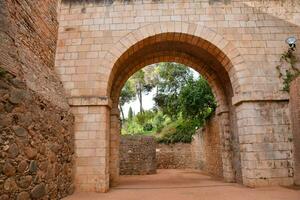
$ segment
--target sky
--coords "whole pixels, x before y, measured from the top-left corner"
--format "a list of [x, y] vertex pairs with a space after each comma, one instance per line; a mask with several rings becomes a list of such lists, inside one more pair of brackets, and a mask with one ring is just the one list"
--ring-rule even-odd
[[[153, 108], [155, 104], [155, 101], [154, 103], [153, 98], [155, 94], [155, 89], [153, 89], [148, 95], [144, 94], [143, 95], [143, 106], [144, 110], [149, 110]], [[134, 113], [137, 114], [139, 111], [140, 106], [139, 103], [138, 99], [136, 97], [136, 100], [129, 103], [126, 103], [123, 107], [123, 109], [125, 117], [125, 119], [128, 115], [129, 108], [131, 107]], [[192, 70], [194, 78], [198, 78], [200, 74], [191, 68], [190, 69]], [[147, 77], [147, 74], [146, 75]]]

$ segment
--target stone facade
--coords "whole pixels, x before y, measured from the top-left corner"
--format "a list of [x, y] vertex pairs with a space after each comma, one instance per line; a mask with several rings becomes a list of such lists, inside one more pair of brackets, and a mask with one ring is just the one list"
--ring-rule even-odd
[[[6, 115], [1, 117], [1, 141], [0, 190], [1, 199], [22, 198], [60, 198], [73, 191], [72, 175], [75, 170], [75, 185], [78, 190], [104, 192], [108, 190], [110, 185], [118, 184], [120, 127], [119, 123], [118, 100], [120, 91], [125, 82], [132, 74], [146, 65], [164, 61], [181, 63], [193, 68], [206, 77], [214, 92], [218, 105], [217, 112], [220, 136], [223, 176], [226, 181], [238, 181], [249, 186], [276, 185], [290, 185], [298, 175], [297, 153], [293, 154], [291, 123], [288, 106], [289, 95], [282, 91], [282, 82], [276, 70], [282, 53], [288, 49], [284, 41], [290, 34], [300, 38], [299, 16], [300, 8], [299, 1], [274, 0], [250, 1], [241, 0], [127, 1], [63, 0], [59, 8], [59, 16], [57, 22], [57, 0], [45, 0], [19, 1], [0, 1], [0, 66], [8, 73], [1, 73], [1, 113]], [[69, 104], [75, 117], [75, 142], [76, 164], [73, 166], [73, 153], [72, 116], [69, 111]], [[294, 54], [300, 56], [299, 47]], [[294, 154], [296, 158], [296, 168], [294, 168]], [[294, 148], [298, 153], [298, 145]], [[60, 177], [64, 178], [63, 184]]]
[[[282, 82], [276, 69], [282, 53], [288, 48], [284, 41], [290, 34], [300, 38], [299, 15], [299, 1], [280, 1], [285, 3], [280, 3], [276, 0], [256, 1], [233, 0], [227, 1], [200, 0], [180, 1], [169, 0], [159, 1], [78, 1], [64, 0], [61, 5], [59, 20], [60, 24], [55, 68], [62, 81], [76, 120], [75, 138], [78, 145], [76, 151], [79, 161], [76, 165], [76, 185], [79, 190], [92, 191], [107, 191], [109, 185], [117, 184], [119, 160], [117, 155], [119, 151], [119, 134], [118, 101], [120, 90], [127, 79], [135, 72], [146, 65], [164, 61], [178, 62], [190, 66], [206, 77], [212, 88], [218, 103], [217, 113], [220, 127], [223, 176], [226, 181], [238, 181], [249, 186], [255, 186], [281, 184], [288, 185], [293, 183], [292, 145], [289, 139], [291, 135], [290, 122], [288, 115], [288, 105], [289, 95], [282, 91]], [[89, 146], [89, 142], [96, 139], [99, 143]], [[299, 47], [295, 55], [300, 55]]]
[[176, 143], [177, 144], [159, 144], [158, 143], [156, 152], [157, 162], [157, 168], [160, 169], [189, 169], [193, 168], [192, 163], [192, 159], [191, 144], [180, 143]]
[[300, 185], [300, 77], [297, 77], [292, 83], [290, 89], [290, 96], [291, 94], [290, 103], [290, 107], [292, 122], [293, 144], [294, 142], [294, 166], [295, 164], [294, 173], [294, 177], [295, 183], [296, 185]]
[[192, 150], [192, 156], [193, 166], [197, 169], [199, 169], [213, 176], [218, 177], [223, 177], [223, 168], [221, 146], [221, 139], [219, 126], [218, 121], [216, 115], [207, 122], [203, 129], [199, 129], [194, 136], [191, 146]]
[[[248, 182], [246, 183], [250, 186], [265, 185], [274, 185], [278, 184], [285, 185], [293, 184], [293, 147], [292, 138], [293, 138], [290, 125], [290, 118], [289, 114], [288, 101], [283, 102], [261, 102], [255, 103], [251, 102], [245, 103], [239, 107], [237, 119], [239, 125], [243, 127], [243, 131], [239, 136], [241, 156], [241, 163], [243, 167], [242, 172], [244, 177], [247, 177]], [[271, 169], [267, 170], [270, 167], [271, 165]]]
[[0, 199], [60, 199], [74, 192], [74, 144], [73, 129], [74, 119], [66, 99], [62, 85], [54, 70], [54, 61], [56, 46], [58, 25], [57, 20], [57, 1], [53, 0], [35, 1], [0, 1], [0, 8], [0, 95]]
[[156, 142], [153, 137], [145, 136], [122, 136], [120, 146], [120, 175], [137, 175], [156, 174]]

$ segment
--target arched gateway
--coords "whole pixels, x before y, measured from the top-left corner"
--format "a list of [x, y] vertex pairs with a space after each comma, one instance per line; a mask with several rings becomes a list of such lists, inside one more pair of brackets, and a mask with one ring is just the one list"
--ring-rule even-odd
[[[276, 77], [272, 88], [268, 86], [268, 81], [260, 77], [257, 71], [262, 69], [269, 70], [261, 66], [266, 62], [261, 58], [256, 63], [247, 51], [247, 44], [237, 42], [238, 38], [234, 38], [234, 32], [230, 37], [223, 28], [209, 28], [209, 23], [199, 23], [192, 20], [188, 22], [181, 20], [165, 20], [155, 19], [148, 23], [134, 23], [119, 29], [114, 25], [114, 21], [123, 19], [110, 16], [102, 19], [99, 13], [111, 8], [106, 5], [98, 7], [93, 4], [76, 4], [70, 8], [71, 4], [62, 4], [60, 29], [56, 62], [56, 68], [64, 84], [75, 119], [76, 168], [75, 181], [78, 190], [103, 192], [108, 190], [110, 185], [117, 184], [119, 175], [119, 147], [120, 125], [118, 106], [119, 93], [126, 81], [133, 73], [147, 65], [160, 62], [176, 62], [184, 64], [193, 68], [206, 78], [212, 88], [218, 104], [216, 112], [220, 127], [222, 152], [223, 176], [226, 181], [232, 182], [236, 181], [248, 186], [255, 186], [281, 184], [288, 185], [294, 182], [291, 173], [292, 148], [290, 143], [289, 118], [287, 114], [287, 96], [279, 92], [274, 92], [280, 83]], [[128, 5], [118, 4], [112, 7], [116, 16], [122, 11], [121, 7]], [[253, 34], [241, 29], [241, 35], [249, 37]], [[135, 19], [144, 14], [137, 12]], [[151, 5], [170, 4], [170, 3], [156, 3]], [[205, 4], [209, 10], [211, 4]], [[255, 88], [260, 85], [264, 88]], [[161, 9], [157, 6], [156, 11]]]
[[[242, 68], [243, 64], [243, 60], [237, 49], [229, 42], [215, 32], [206, 27], [194, 24], [181, 22], [168, 22], [148, 25], [132, 32], [120, 39], [106, 55], [105, 60], [111, 70], [108, 85], [108, 95], [112, 101], [111, 122], [111, 127], [110, 134], [112, 138], [110, 141], [110, 168], [109, 168], [111, 184], [117, 184], [119, 173], [119, 135], [120, 137], [118, 102], [121, 89], [130, 76], [137, 71], [145, 66], [159, 62], [176, 62], [184, 64], [193, 68], [205, 77], [208, 81], [212, 88], [218, 103], [217, 113], [219, 120], [221, 129], [223, 174], [225, 180], [231, 182], [235, 181], [235, 173], [240, 173], [239, 165], [233, 170], [233, 142], [237, 145], [238, 141], [233, 135], [234, 120], [233, 119], [235, 115], [231, 100], [234, 94], [232, 85], [233, 81], [238, 86], [238, 80], [234, 81], [236, 68]], [[239, 152], [235, 152], [235, 156], [239, 159]], [[229, 74], [233, 75], [230, 78]]]

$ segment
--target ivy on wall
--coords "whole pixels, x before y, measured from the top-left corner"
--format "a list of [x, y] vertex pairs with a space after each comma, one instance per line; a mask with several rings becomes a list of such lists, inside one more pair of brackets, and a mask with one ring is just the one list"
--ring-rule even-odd
[[[296, 66], [298, 60], [294, 53], [295, 52], [291, 49], [287, 50], [289, 51], [284, 52], [281, 56], [280, 60], [280, 64], [276, 67], [279, 73], [279, 77], [283, 79], [283, 91], [289, 92], [291, 82], [297, 77], [300, 75], [300, 71]], [[283, 74], [282, 70], [285, 70]]]

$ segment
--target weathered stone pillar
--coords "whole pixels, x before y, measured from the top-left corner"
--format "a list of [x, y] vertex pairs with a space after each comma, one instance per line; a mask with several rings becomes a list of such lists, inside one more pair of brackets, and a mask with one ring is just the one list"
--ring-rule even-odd
[[292, 145], [291, 141], [292, 137], [290, 126], [288, 103], [288, 100], [280, 100], [276, 101], [268, 100], [252, 101], [241, 101], [236, 104], [237, 120], [237, 126], [240, 144], [241, 164], [243, 180], [243, 184], [251, 187], [271, 185], [291, 185], [293, 182]]
[[86, 97], [82, 98], [70, 98], [69, 102], [72, 107], [72, 111], [75, 116], [75, 141], [76, 163], [76, 174], [75, 179], [76, 189], [80, 191], [105, 192], [109, 190], [109, 143], [110, 121], [110, 114], [111, 106], [108, 98], [104, 97]]
[[293, 81], [290, 88], [290, 109], [291, 113], [292, 129], [293, 138], [294, 150], [294, 181], [296, 185], [300, 185], [300, 77], [299, 77]]
[[118, 184], [119, 180], [119, 154], [120, 134], [120, 122], [119, 111], [117, 105], [112, 107], [110, 118], [111, 118], [110, 124], [111, 122], [110, 131], [110, 166], [109, 170], [110, 178], [110, 184], [111, 186], [115, 186]]
[[233, 156], [232, 151], [232, 136], [230, 130], [229, 112], [227, 110], [226, 112], [218, 113], [219, 124], [220, 130], [220, 136], [221, 150], [221, 154], [223, 165], [223, 176], [225, 181], [228, 182], [233, 182], [235, 181], [235, 177], [232, 164], [232, 160]]

